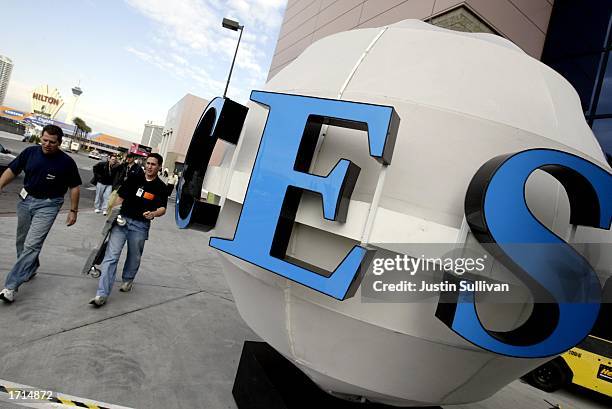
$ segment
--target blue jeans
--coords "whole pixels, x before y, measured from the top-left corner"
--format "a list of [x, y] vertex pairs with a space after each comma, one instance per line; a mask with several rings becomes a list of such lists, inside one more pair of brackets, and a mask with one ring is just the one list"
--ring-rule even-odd
[[112, 185], [105, 185], [97, 182], [96, 187], [96, 194], [94, 202], [95, 209], [106, 211], [107, 209], [109, 198], [112, 191]]
[[107, 297], [110, 295], [115, 278], [118, 262], [123, 248], [127, 240], [128, 247], [126, 260], [124, 264], [122, 276], [122, 281], [132, 281], [136, 276], [140, 263], [146, 239], [147, 241], [150, 225], [150, 221], [141, 221], [123, 216], [127, 223], [124, 226], [114, 225], [111, 231], [104, 258], [101, 265], [101, 274], [96, 295]]
[[21, 200], [17, 206], [17, 215], [18, 221], [16, 239], [17, 261], [6, 277], [5, 287], [9, 289], [17, 290], [20, 285], [31, 277], [35, 272], [39, 265], [38, 258], [47, 235], [52, 226], [61, 207], [64, 201], [63, 197], [51, 199], [37, 199], [31, 196], [27, 196], [25, 200]]

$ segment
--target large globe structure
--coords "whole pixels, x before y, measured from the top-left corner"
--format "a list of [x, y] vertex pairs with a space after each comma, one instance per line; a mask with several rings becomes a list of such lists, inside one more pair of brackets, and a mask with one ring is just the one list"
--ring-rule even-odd
[[[332, 271], [355, 244], [383, 248], [400, 243], [461, 243], [475, 240], [466, 228], [463, 205], [466, 191], [474, 174], [489, 158], [536, 147], [557, 149], [578, 155], [610, 171], [602, 152], [585, 120], [575, 90], [559, 75], [500, 36], [460, 33], [434, 27], [419, 21], [408, 20], [387, 27], [363, 29], [336, 34], [316, 42], [268, 82], [264, 90], [269, 91], [394, 106], [401, 120], [391, 165], [383, 166], [369, 155], [366, 132], [324, 125], [310, 172], [325, 176], [340, 158], [348, 158], [362, 168], [343, 224], [323, 219], [319, 195], [303, 194], [288, 248], [290, 256]], [[519, 359], [488, 352], [462, 339], [435, 317], [436, 302], [368, 303], [361, 296], [361, 287], [354, 296], [341, 302], [230, 255], [219, 252], [224, 272], [242, 318], [258, 335], [308, 375], [321, 389], [346, 398], [354, 397], [399, 406], [418, 406], [465, 403], [484, 399], [543, 362], [547, 359]], [[221, 210], [213, 237], [233, 238], [268, 112], [267, 107], [251, 102], [242, 134], [235, 149], [227, 149], [218, 166], [208, 169], [203, 188], [221, 198]], [[568, 237], [569, 206], [566, 194], [553, 177], [535, 171], [526, 186], [526, 198], [530, 208], [542, 223], [561, 237]], [[522, 305], [483, 312], [484, 324], [498, 328], [513, 328], [529, 314], [529, 299]], [[579, 241], [610, 242], [610, 232], [583, 228], [573, 238]], [[611, 260], [600, 257], [591, 261], [600, 274], [609, 275]]]

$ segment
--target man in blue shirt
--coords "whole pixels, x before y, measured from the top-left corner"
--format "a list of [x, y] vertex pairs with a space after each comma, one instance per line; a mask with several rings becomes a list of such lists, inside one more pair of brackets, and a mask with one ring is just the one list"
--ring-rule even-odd
[[64, 201], [65, 192], [69, 189], [71, 204], [66, 222], [67, 226], [73, 225], [77, 218], [81, 179], [76, 164], [72, 158], [60, 150], [63, 134], [62, 129], [54, 125], [48, 125], [43, 128], [40, 146], [33, 146], [25, 149], [9, 165], [0, 178], [0, 191], [23, 171], [25, 171], [24, 186], [20, 194], [21, 198], [17, 206], [17, 216], [18, 220], [16, 240], [17, 261], [6, 277], [5, 287], [0, 293], [0, 299], [8, 303], [13, 302], [17, 290], [21, 284], [34, 276], [39, 265], [38, 258], [45, 239]]

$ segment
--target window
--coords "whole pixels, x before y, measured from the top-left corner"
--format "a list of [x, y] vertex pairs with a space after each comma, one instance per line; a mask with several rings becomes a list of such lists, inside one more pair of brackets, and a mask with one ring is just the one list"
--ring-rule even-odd
[[556, 1], [554, 4], [542, 57], [542, 61], [561, 74], [572, 84], [579, 94], [586, 119], [600, 143], [605, 154], [612, 158], [612, 59], [610, 55], [612, 48], [612, 2], [608, 1], [587, 0], [585, 1]]
[[592, 127], [593, 131], [600, 143], [604, 152], [608, 155], [612, 155], [612, 114], [611, 118], [594, 120]]
[[442, 14], [434, 17], [428, 20], [429, 23], [440, 27], [456, 31], [466, 32], [498, 34], [485, 22], [465, 6], [460, 6]]
[[607, 52], [606, 59], [604, 63], [606, 67], [601, 83], [599, 98], [598, 97], [596, 112], [597, 115], [606, 115], [604, 114], [612, 115], [612, 61], [610, 58], [610, 52]]

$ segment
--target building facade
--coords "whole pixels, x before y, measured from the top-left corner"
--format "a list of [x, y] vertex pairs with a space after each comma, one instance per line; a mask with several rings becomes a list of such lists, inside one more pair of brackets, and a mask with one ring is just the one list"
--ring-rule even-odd
[[6, 96], [11, 75], [13, 67], [13, 62], [7, 57], [0, 55], [0, 105], [2, 105]]
[[95, 149], [101, 152], [113, 155], [122, 155], [127, 152], [132, 145], [132, 142], [107, 134], [103, 133], [97, 133], [92, 135], [89, 139], [86, 144], [89, 149]]
[[606, 154], [612, 156], [612, 62], [608, 63], [608, 57], [612, 48], [612, 2], [600, 0], [573, 1], [553, 0], [315, 0], [288, 0], [283, 21], [268, 75], [268, 80], [298, 57], [303, 50], [316, 41], [331, 34], [354, 29], [385, 26], [407, 19], [419, 19], [441, 27], [460, 31], [493, 33], [509, 39], [534, 58], [540, 59], [564, 76], [578, 90], [587, 119]]
[[169, 109], [163, 131], [161, 141], [158, 146], [158, 151], [164, 159], [164, 168], [168, 168], [172, 172], [176, 169], [180, 171], [184, 162], [187, 151], [196, 126], [209, 101], [191, 94], [187, 94]]
[[144, 129], [140, 144], [146, 146], [150, 147], [154, 149], [158, 146], [162, 139], [162, 135], [164, 128], [163, 126], [153, 124], [150, 120], [144, 124]]
[[540, 58], [544, 46], [547, 28], [553, 6], [553, 0], [468, 0], [464, 1], [452, 0], [288, 0], [285, 13], [268, 78], [273, 76], [294, 59], [308, 46], [319, 39], [338, 32], [361, 28], [380, 27], [410, 18], [423, 20], [442, 27], [463, 31], [496, 33], [509, 39], [535, 58]]

